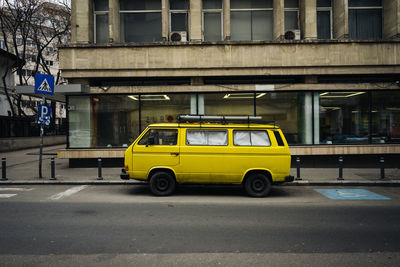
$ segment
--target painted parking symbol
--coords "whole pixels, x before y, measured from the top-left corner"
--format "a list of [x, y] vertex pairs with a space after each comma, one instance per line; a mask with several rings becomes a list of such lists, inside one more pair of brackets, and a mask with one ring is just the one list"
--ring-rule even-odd
[[342, 200], [390, 200], [391, 198], [378, 194], [372, 192], [364, 189], [313, 189], [317, 192], [331, 199]]

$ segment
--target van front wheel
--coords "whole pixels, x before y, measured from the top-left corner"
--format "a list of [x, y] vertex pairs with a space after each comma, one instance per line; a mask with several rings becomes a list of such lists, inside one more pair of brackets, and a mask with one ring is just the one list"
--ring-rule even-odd
[[170, 173], [161, 171], [155, 173], [151, 176], [149, 186], [150, 184], [150, 189], [153, 194], [157, 196], [167, 196], [173, 193], [175, 189], [176, 183], [175, 179], [174, 178]]
[[265, 175], [261, 173], [254, 173], [249, 175], [249, 176], [246, 180], [244, 186], [246, 192], [249, 196], [256, 197], [264, 197], [268, 195], [270, 191], [272, 186], [271, 182], [266, 175]]

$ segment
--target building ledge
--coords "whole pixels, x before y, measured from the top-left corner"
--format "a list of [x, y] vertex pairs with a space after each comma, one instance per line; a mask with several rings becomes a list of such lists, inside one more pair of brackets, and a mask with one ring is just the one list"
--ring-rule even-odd
[[315, 39], [305, 39], [301, 40], [255, 40], [235, 41], [231, 40], [221, 41], [201, 41], [173, 42], [169, 41], [149, 42], [125, 43], [100, 43], [100, 44], [84, 42], [80, 43], [71, 43], [59, 46], [59, 48], [103, 48], [107, 48], [132, 47], [173, 46], [196, 46], [219, 45], [258, 45], [295, 44], [338, 44], [342, 43], [369, 44], [394, 43], [400, 43], [400, 40], [396, 39], [365, 40], [334, 39], [329, 40]]
[[57, 157], [61, 159], [65, 159], [94, 158], [124, 158], [124, 153], [126, 149], [127, 148], [110, 148], [108, 149], [64, 149], [60, 150], [57, 152], [58, 156]]
[[292, 155], [311, 155], [309, 156], [316, 155], [359, 155], [382, 154], [400, 154], [400, 144], [377, 144], [375, 145], [325, 145], [303, 146], [291, 146], [290, 149]]

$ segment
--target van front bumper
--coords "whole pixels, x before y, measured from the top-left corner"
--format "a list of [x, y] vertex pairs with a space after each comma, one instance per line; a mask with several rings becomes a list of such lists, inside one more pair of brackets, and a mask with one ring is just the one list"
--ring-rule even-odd
[[124, 180], [129, 180], [130, 179], [129, 174], [127, 174], [125, 169], [122, 169], [121, 171], [120, 178]]

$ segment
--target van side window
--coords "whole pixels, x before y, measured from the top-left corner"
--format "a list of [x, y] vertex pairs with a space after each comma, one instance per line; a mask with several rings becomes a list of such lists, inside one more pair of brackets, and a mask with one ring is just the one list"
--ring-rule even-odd
[[284, 146], [284, 143], [280, 134], [278, 131], [273, 131], [278, 144], [278, 146]]
[[235, 130], [233, 133], [234, 145], [237, 146], [270, 146], [270, 140], [268, 135], [266, 131], [250, 130]]
[[193, 145], [214, 146], [224, 146], [228, 145], [228, 135], [227, 131], [223, 130], [187, 130], [186, 137], [186, 144], [189, 145]]
[[177, 143], [177, 139], [178, 131], [173, 129], [152, 129], [148, 131], [147, 132], [138, 143], [138, 145], [176, 145]]

